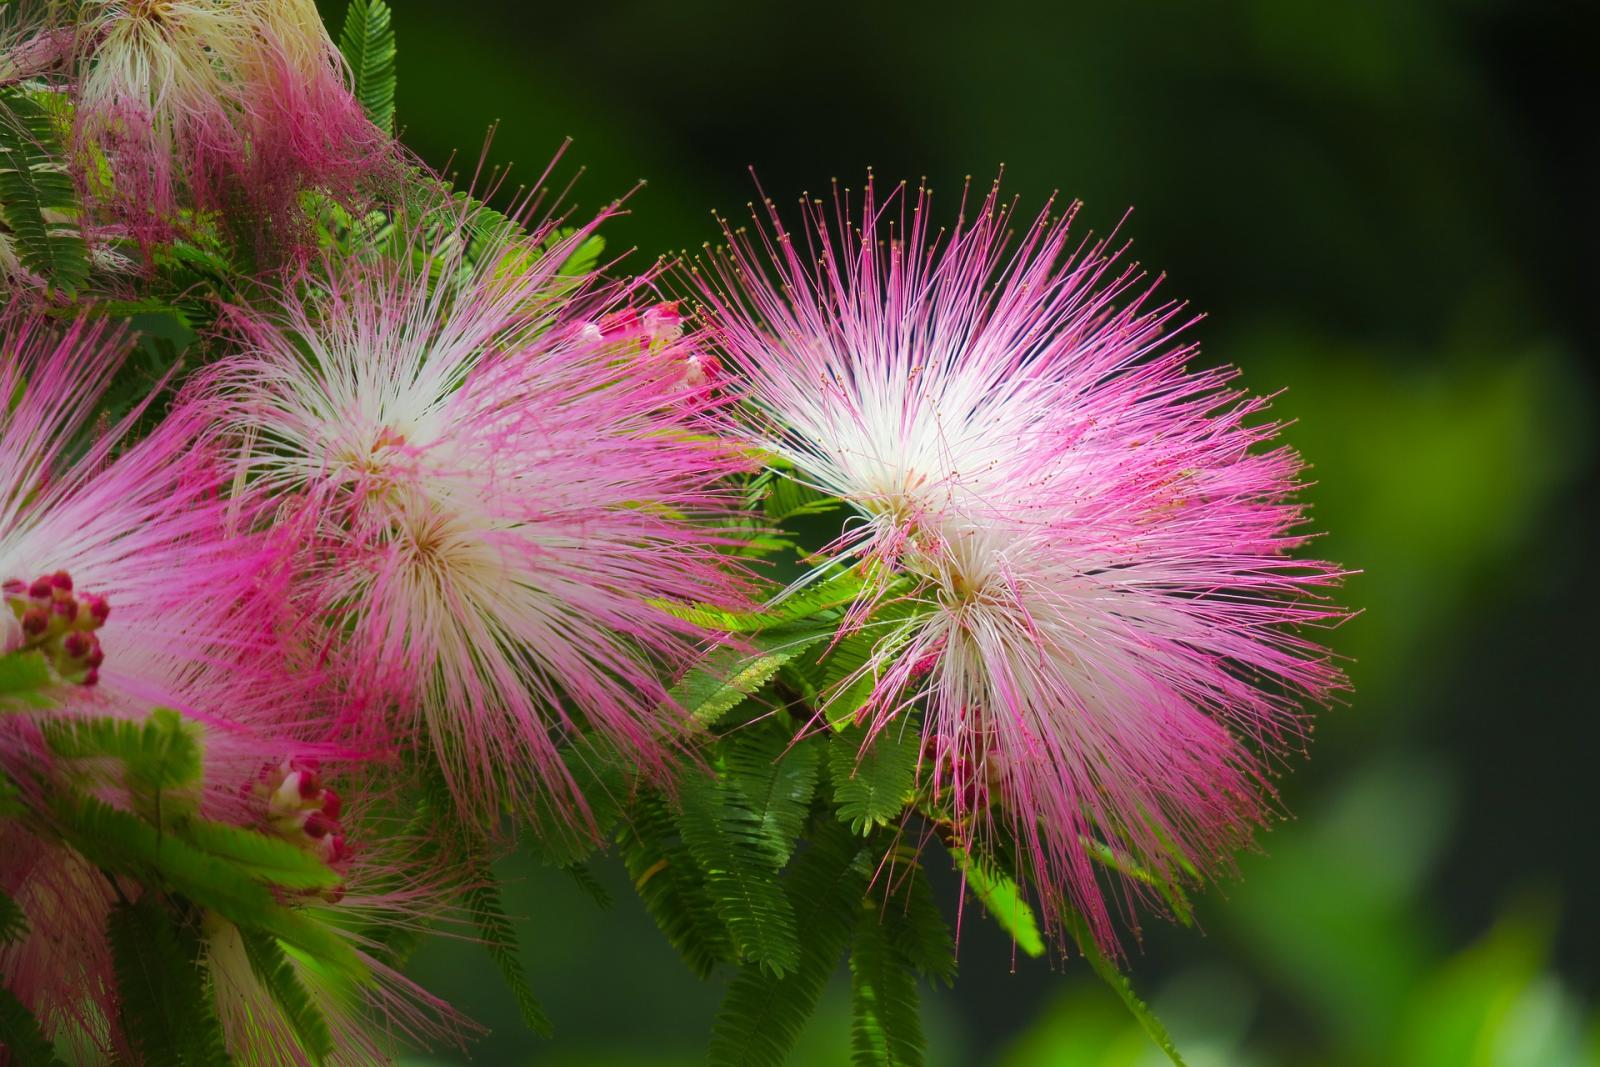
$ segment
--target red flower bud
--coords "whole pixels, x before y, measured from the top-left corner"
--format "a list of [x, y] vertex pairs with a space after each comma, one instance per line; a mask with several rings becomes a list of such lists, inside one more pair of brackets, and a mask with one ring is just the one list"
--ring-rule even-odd
[[73, 589], [73, 582], [69, 574], [64, 570], [58, 570], [49, 580], [54, 590], [58, 591], [57, 595], [70, 594]]
[[313, 811], [307, 817], [303, 825], [304, 832], [309, 836], [315, 839], [319, 839], [324, 837], [335, 828], [335, 823], [320, 811]]
[[341, 814], [342, 802], [337, 792], [332, 789], [323, 789], [321, 812], [330, 819], [337, 820]]
[[346, 858], [350, 854], [344, 835], [340, 833], [335, 833], [328, 840], [325, 846], [326, 856], [326, 863], [336, 863]]
[[37, 636], [45, 632], [49, 623], [49, 616], [43, 609], [36, 607], [28, 609], [22, 617], [21, 623], [25, 634], [29, 636]]
[[29, 588], [29, 595], [34, 599], [43, 601], [51, 598], [53, 593], [53, 583], [49, 577], [41, 577], [33, 582]]
[[97, 684], [99, 680], [98, 669], [89, 669], [81, 679], [80, 684], [87, 687], [93, 686]]
[[85, 659], [93, 650], [93, 638], [88, 634], [81, 631], [74, 631], [67, 634], [63, 640], [62, 648], [66, 655], [74, 659]]

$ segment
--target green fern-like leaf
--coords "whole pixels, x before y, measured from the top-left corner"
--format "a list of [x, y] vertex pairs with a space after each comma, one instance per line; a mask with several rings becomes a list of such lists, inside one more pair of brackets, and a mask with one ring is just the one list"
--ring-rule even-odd
[[76, 192], [63, 160], [64, 150], [56, 123], [45, 105], [26, 92], [12, 87], [0, 89], [0, 217], [23, 265], [46, 280], [54, 288], [71, 293], [81, 286], [89, 273], [88, 249], [76, 222], [78, 207]]
[[914, 852], [907, 847], [898, 851], [889, 876], [892, 884], [888, 896], [878, 905], [878, 913], [896, 948], [908, 964], [923, 976], [950, 985], [954, 982], [957, 970], [955, 947], [950, 928], [934, 899], [926, 874]]
[[52, 753], [64, 760], [117, 760], [123, 765], [127, 787], [142, 814], [153, 819], [157, 801], [175, 790], [184, 790], [199, 783], [202, 754], [197, 727], [171, 709], [157, 708], [141, 721], [105, 717], [54, 719], [43, 724], [42, 731]]
[[270, 993], [289, 1025], [301, 1049], [313, 1063], [320, 1064], [334, 1053], [334, 1042], [326, 1020], [295, 972], [294, 966], [276, 939], [256, 931], [241, 930], [240, 934], [247, 958], [259, 982]]
[[760, 822], [759, 833], [767, 848], [770, 867], [775, 873], [788, 862], [808, 815], [819, 776], [822, 746], [814, 742], [794, 742], [789, 731], [771, 721], [737, 731], [725, 742], [726, 786], [737, 791], [745, 803], [725, 810], [728, 818], [750, 817]]
[[0, 1049], [8, 1050], [16, 1067], [63, 1067], [62, 1061], [55, 1056], [51, 1045], [44, 1035], [36, 1019], [8, 988], [0, 985]]
[[321, 966], [360, 981], [368, 976], [368, 970], [346, 940], [307, 912], [280, 904], [270, 890], [237, 865], [201, 851], [174, 834], [164, 833], [133, 814], [112, 807], [93, 797], [75, 795], [58, 799], [53, 814], [68, 842], [97, 866], [170, 889], [200, 905], [214, 910], [243, 928], [258, 928], [301, 950]]
[[107, 931], [117, 978], [123, 1026], [143, 1062], [182, 1065], [220, 1065], [230, 1063], [219, 1022], [207, 990], [193, 938], [180, 933], [165, 908], [147, 896], [137, 902], [117, 904], [110, 916]]
[[855, 833], [862, 834], [897, 819], [913, 796], [920, 755], [920, 734], [910, 722], [892, 722], [869, 743], [865, 742], [866, 732], [853, 729], [837, 736], [830, 743], [829, 767], [838, 817], [849, 824]]
[[1093, 970], [1117, 995], [1144, 1031], [1176, 1067], [1185, 1067], [1184, 1061], [1165, 1026], [1149, 1007], [1135, 994], [1130, 981], [1099, 948], [1088, 925], [1078, 913], [1067, 907], [1062, 913], [1062, 926], [1073, 939]]
[[778, 975], [792, 969], [799, 961], [800, 947], [791, 903], [774, 877], [771, 849], [763, 816], [741, 791], [717, 779], [695, 773], [681, 786], [678, 824], [681, 836], [705, 876], [705, 888], [742, 959], [759, 964]]
[[754, 964], [745, 966], [731, 983], [713, 1031], [709, 1059], [713, 1067], [777, 1067], [791, 1051], [847, 946], [871, 874], [862, 843], [838, 823], [826, 819], [818, 823], [807, 848], [796, 858], [784, 885], [798, 923], [805, 932], [797, 965], [780, 977]]
[[900, 921], [892, 910], [881, 915], [875, 902], [869, 900], [857, 923], [851, 953], [852, 1049], [854, 1062], [862, 1067], [921, 1067], [925, 1047], [920, 1018], [920, 1004], [914, 971], [891, 930]]
[[636, 804], [618, 838], [622, 857], [638, 896], [657, 925], [697, 977], [706, 978], [718, 964], [736, 960], [736, 951], [706, 889], [706, 876], [678, 835], [677, 823], [663, 799], [646, 795]]
[[673, 687], [669, 694], [671, 701], [704, 726], [714, 726], [729, 711], [772, 679], [782, 666], [829, 636], [827, 631], [813, 630], [797, 633], [781, 632], [762, 635], [750, 641], [754, 652], [730, 647], [715, 651]]
[[837, 622], [837, 611], [855, 601], [865, 586], [865, 580], [855, 568], [838, 571], [822, 580], [813, 581], [762, 609], [744, 613], [734, 613], [706, 604], [681, 604], [664, 601], [657, 602], [657, 606], [687, 620], [710, 629], [738, 633], [749, 633], [793, 627], [800, 628], [820, 618]]
[[304, 890], [332, 888], [340, 883], [341, 876], [314, 856], [285, 840], [226, 824], [198, 818], [184, 820], [180, 828], [182, 835], [199, 850], [225, 860], [260, 880], [286, 889]]
[[480, 878], [468, 887], [464, 895], [465, 904], [474, 921], [478, 934], [516, 1000], [524, 1024], [535, 1033], [548, 1038], [553, 1032], [552, 1024], [533, 992], [521, 960], [515, 928], [505, 913], [497, 886], [488, 870], [482, 869]]
[[960, 849], [953, 849], [952, 854], [965, 878], [967, 887], [973, 891], [989, 915], [1011, 935], [1016, 946], [1032, 958], [1042, 956], [1045, 950], [1044, 941], [1032, 909], [1028, 904], [1022, 891], [1013, 879], [1000, 872], [987, 862]]
[[[532, 848], [547, 864], [566, 868], [582, 862], [595, 852], [615, 828], [636, 787], [635, 769], [623, 754], [597, 736], [584, 735], [563, 746], [561, 757], [571, 781], [571, 792], [547, 788], [537, 796], [528, 814], [533, 835]], [[572, 796], [582, 797], [588, 811], [588, 820], [574, 818]]]
[[1173, 916], [1185, 926], [1193, 925], [1194, 920], [1193, 909], [1183, 886], [1173, 881], [1160, 877], [1122, 852], [1115, 850], [1103, 842], [1084, 836], [1080, 839], [1093, 859], [1109, 869], [1151, 887], [1159, 894]]
[[842, 507], [841, 501], [797, 480], [793, 476], [772, 470], [762, 477], [762, 507], [767, 520], [776, 525], [799, 516], [824, 513]]
[[50, 702], [44, 691], [52, 684], [51, 672], [43, 656], [36, 651], [0, 654], [0, 713], [12, 706], [38, 709], [50, 707]]
[[0, 945], [17, 943], [26, 937], [29, 926], [26, 914], [13, 898], [4, 891], [0, 891]]
[[352, 71], [353, 90], [369, 119], [386, 133], [394, 130], [397, 79], [396, 62], [397, 49], [390, 8], [383, 0], [350, 0], [340, 39], [340, 48]]

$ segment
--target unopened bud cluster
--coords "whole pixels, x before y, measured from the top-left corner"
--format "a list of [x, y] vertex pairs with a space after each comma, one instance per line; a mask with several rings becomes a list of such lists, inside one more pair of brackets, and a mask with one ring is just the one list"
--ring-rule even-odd
[[63, 680], [86, 686], [95, 686], [104, 657], [97, 634], [109, 615], [110, 607], [105, 597], [85, 592], [74, 593], [74, 582], [65, 570], [27, 582], [10, 578], [3, 583], [3, 595], [10, 612], [0, 618], [0, 652], [39, 651]]
[[318, 761], [312, 759], [296, 758], [286, 760], [265, 776], [258, 788], [266, 801], [268, 823], [276, 833], [312, 853], [330, 865], [337, 864], [349, 855], [340, 821], [341, 800], [336, 791], [321, 784]]

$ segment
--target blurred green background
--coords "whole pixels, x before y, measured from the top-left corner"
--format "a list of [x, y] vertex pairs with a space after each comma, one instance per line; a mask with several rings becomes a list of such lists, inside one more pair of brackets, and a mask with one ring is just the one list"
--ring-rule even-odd
[[[409, 145], [437, 165], [459, 150], [469, 172], [491, 121], [502, 120], [489, 156], [532, 182], [564, 136], [576, 138], [562, 170], [587, 167], [573, 198], [590, 209], [649, 179], [607, 234], [641, 269], [657, 255], [714, 238], [710, 208], [738, 217], [753, 194], [747, 164], [780, 204], [830, 181], [928, 176], [951, 211], [965, 173], [985, 183], [1003, 161], [1009, 188], [1033, 206], [1054, 189], [1086, 201], [1084, 225], [1102, 232], [1123, 216], [1137, 256], [1208, 317], [1196, 329], [1209, 359], [1236, 363], [1294, 424], [1286, 435], [1314, 463], [1313, 499], [1325, 554], [1361, 570], [1346, 598], [1365, 612], [1335, 634], [1356, 693], [1320, 717], [1311, 759], [1281, 783], [1293, 818], [1267, 833], [1239, 879], [1202, 900], [1200, 932], [1148, 923], [1131, 970], [1196, 1066], [1548, 1067], [1599, 1063], [1600, 912], [1596, 908], [1594, 609], [1599, 602], [1587, 510], [1595, 495], [1595, 133], [1571, 102], [1593, 71], [1593, 10], [1502, 0], [966, 5], [676, 3], [398, 4], [401, 121]], [[485, 955], [467, 943], [436, 942], [417, 960], [416, 975], [491, 1029], [470, 1053], [473, 1064], [655, 1065], [699, 1063], [721, 989], [690, 978], [629, 893], [618, 864], [600, 870], [616, 901], [603, 911], [563, 874], [512, 860], [510, 899], [537, 988], [559, 1029], [548, 1043], [527, 1036]], [[1010, 943], [969, 909], [962, 933], [960, 982], [925, 1001], [933, 1064], [1154, 1065], [1161, 1058], [1082, 965], [1011, 959]], [[848, 1009], [838, 983], [794, 1063], [846, 1062]]]

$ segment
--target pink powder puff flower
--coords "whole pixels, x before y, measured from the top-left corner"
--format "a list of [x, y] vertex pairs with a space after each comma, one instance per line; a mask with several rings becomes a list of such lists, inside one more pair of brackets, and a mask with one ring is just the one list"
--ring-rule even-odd
[[[1113, 855], [1172, 885], [1224, 869], [1271, 809], [1264, 765], [1303, 733], [1297, 698], [1325, 701], [1343, 678], [1299, 628], [1343, 617], [1318, 595], [1341, 577], [1334, 565], [1290, 557], [1303, 543], [1298, 457], [1274, 441], [1278, 426], [1254, 421], [1266, 403], [1231, 386], [1233, 370], [1191, 370], [1194, 347], [1172, 342], [1175, 305], [1153, 305], [1135, 267], [1117, 269], [1105, 243], [1068, 245], [1071, 210], [1058, 217], [1049, 203], [1013, 246], [1014, 209], [993, 188], [980, 204], [967, 201], [949, 232], [931, 233], [931, 192], [897, 190], [881, 202], [869, 178], [856, 230], [847, 194], [835, 193], [832, 223], [821, 200], [804, 200], [805, 231], [788, 232], [770, 202], [752, 237], [724, 226], [728, 245], [693, 273], [715, 349], [744, 383], [743, 420], [806, 481], [849, 502], [863, 516], [831, 548], [882, 579], [910, 581], [911, 621], [887, 625], [864, 672], [876, 679], [873, 699], [859, 712], [875, 737], [920, 702], [933, 791], [960, 843], [981, 847], [998, 823], [1009, 829], [1055, 923], [1063, 903], [1084, 916], [1101, 946], [1116, 948], [1098, 856]], [[1122, 878], [1116, 898], [1154, 897], [1139, 880]]]
[[[62, 683], [51, 691], [52, 715], [142, 718], [160, 704], [212, 725], [207, 768], [258, 762], [264, 735], [279, 735], [272, 745], [298, 747], [290, 735], [310, 732], [316, 671], [287, 670], [280, 589], [284, 546], [236, 529], [250, 503], [222, 495], [229, 471], [205, 444], [207, 425], [198, 410], [180, 405], [140, 439], [129, 444], [130, 429], [146, 418], [152, 395], [111, 426], [95, 420], [129, 345], [126, 334], [103, 320], [80, 319], [65, 326], [12, 306], [0, 320], [0, 469], [0, 613], [17, 624], [6, 629], [6, 651], [38, 651]], [[102, 1063], [115, 1044], [113, 982], [102, 936], [112, 896], [104, 879], [77, 854], [15, 822], [6, 823], [4, 887], [29, 915], [30, 937], [0, 950], [5, 985], [52, 1029], [86, 1042], [84, 1060]], [[0, 719], [0, 764], [13, 782], [46, 772], [49, 763], [33, 715], [11, 708]], [[229, 795], [212, 790], [199, 799], [205, 814], [226, 817], [233, 808]]]
[[98, 680], [68, 703], [96, 713], [143, 714], [156, 705], [171, 706], [192, 717], [248, 725], [276, 725], [298, 702], [283, 699], [281, 589], [285, 544], [240, 529], [243, 503], [223, 497], [229, 474], [218, 451], [204, 446], [208, 428], [203, 412], [180, 404], [143, 438], [129, 445], [126, 438], [155, 393], [110, 427], [92, 429], [97, 409], [128, 348], [128, 337], [102, 320], [80, 319], [62, 329], [43, 316], [11, 310], [0, 315], [0, 394], [13, 399], [0, 413], [0, 579], [7, 582], [6, 605], [26, 624], [27, 597], [12, 597], [13, 584], [30, 585], [49, 575], [56, 584], [42, 609], [77, 611], [108, 662], [98, 668]]
[[348, 196], [356, 180], [387, 162], [389, 138], [368, 122], [347, 87], [348, 72], [309, 0], [96, 0], [84, 7], [74, 127], [79, 174], [89, 194], [122, 218], [136, 236], [147, 242], [169, 237], [183, 208], [225, 209], [241, 194], [257, 214], [273, 222], [293, 209], [295, 195], [310, 185]]
[[336, 263], [311, 305], [292, 300], [275, 318], [242, 311], [235, 319], [242, 353], [219, 364], [204, 383], [219, 424], [244, 443], [241, 458], [248, 480], [319, 515], [316, 558], [303, 566], [302, 591], [321, 607], [331, 634], [344, 634], [344, 674], [373, 689], [357, 723], [368, 738], [427, 738], [462, 809], [485, 815], [553, 789], [578, 825], [586, 810], [558, 753], [558, 741], [592, 729], [650, 773], [665, 773], [680, 725], [659, 678], [680, 668], [708, 635], [668, 609], [684, 600], [732, 603], [739, 587], [718, 549], [725, 536], [699, 519], [727, 514], [731, 498], [720, 482], [746, 462], [733, 448], [697, 431], [675, 385], [672, 351], [624, 349], [582, 325], [599, 321], [609, 299], [557, 274], [560, 263], [593, 229], [587, 226], [547, 253], [534, 252], [553, 230], [550, 223], [469, 263], [464, 242], [439, 241], [447, 250], [393, 261]]

